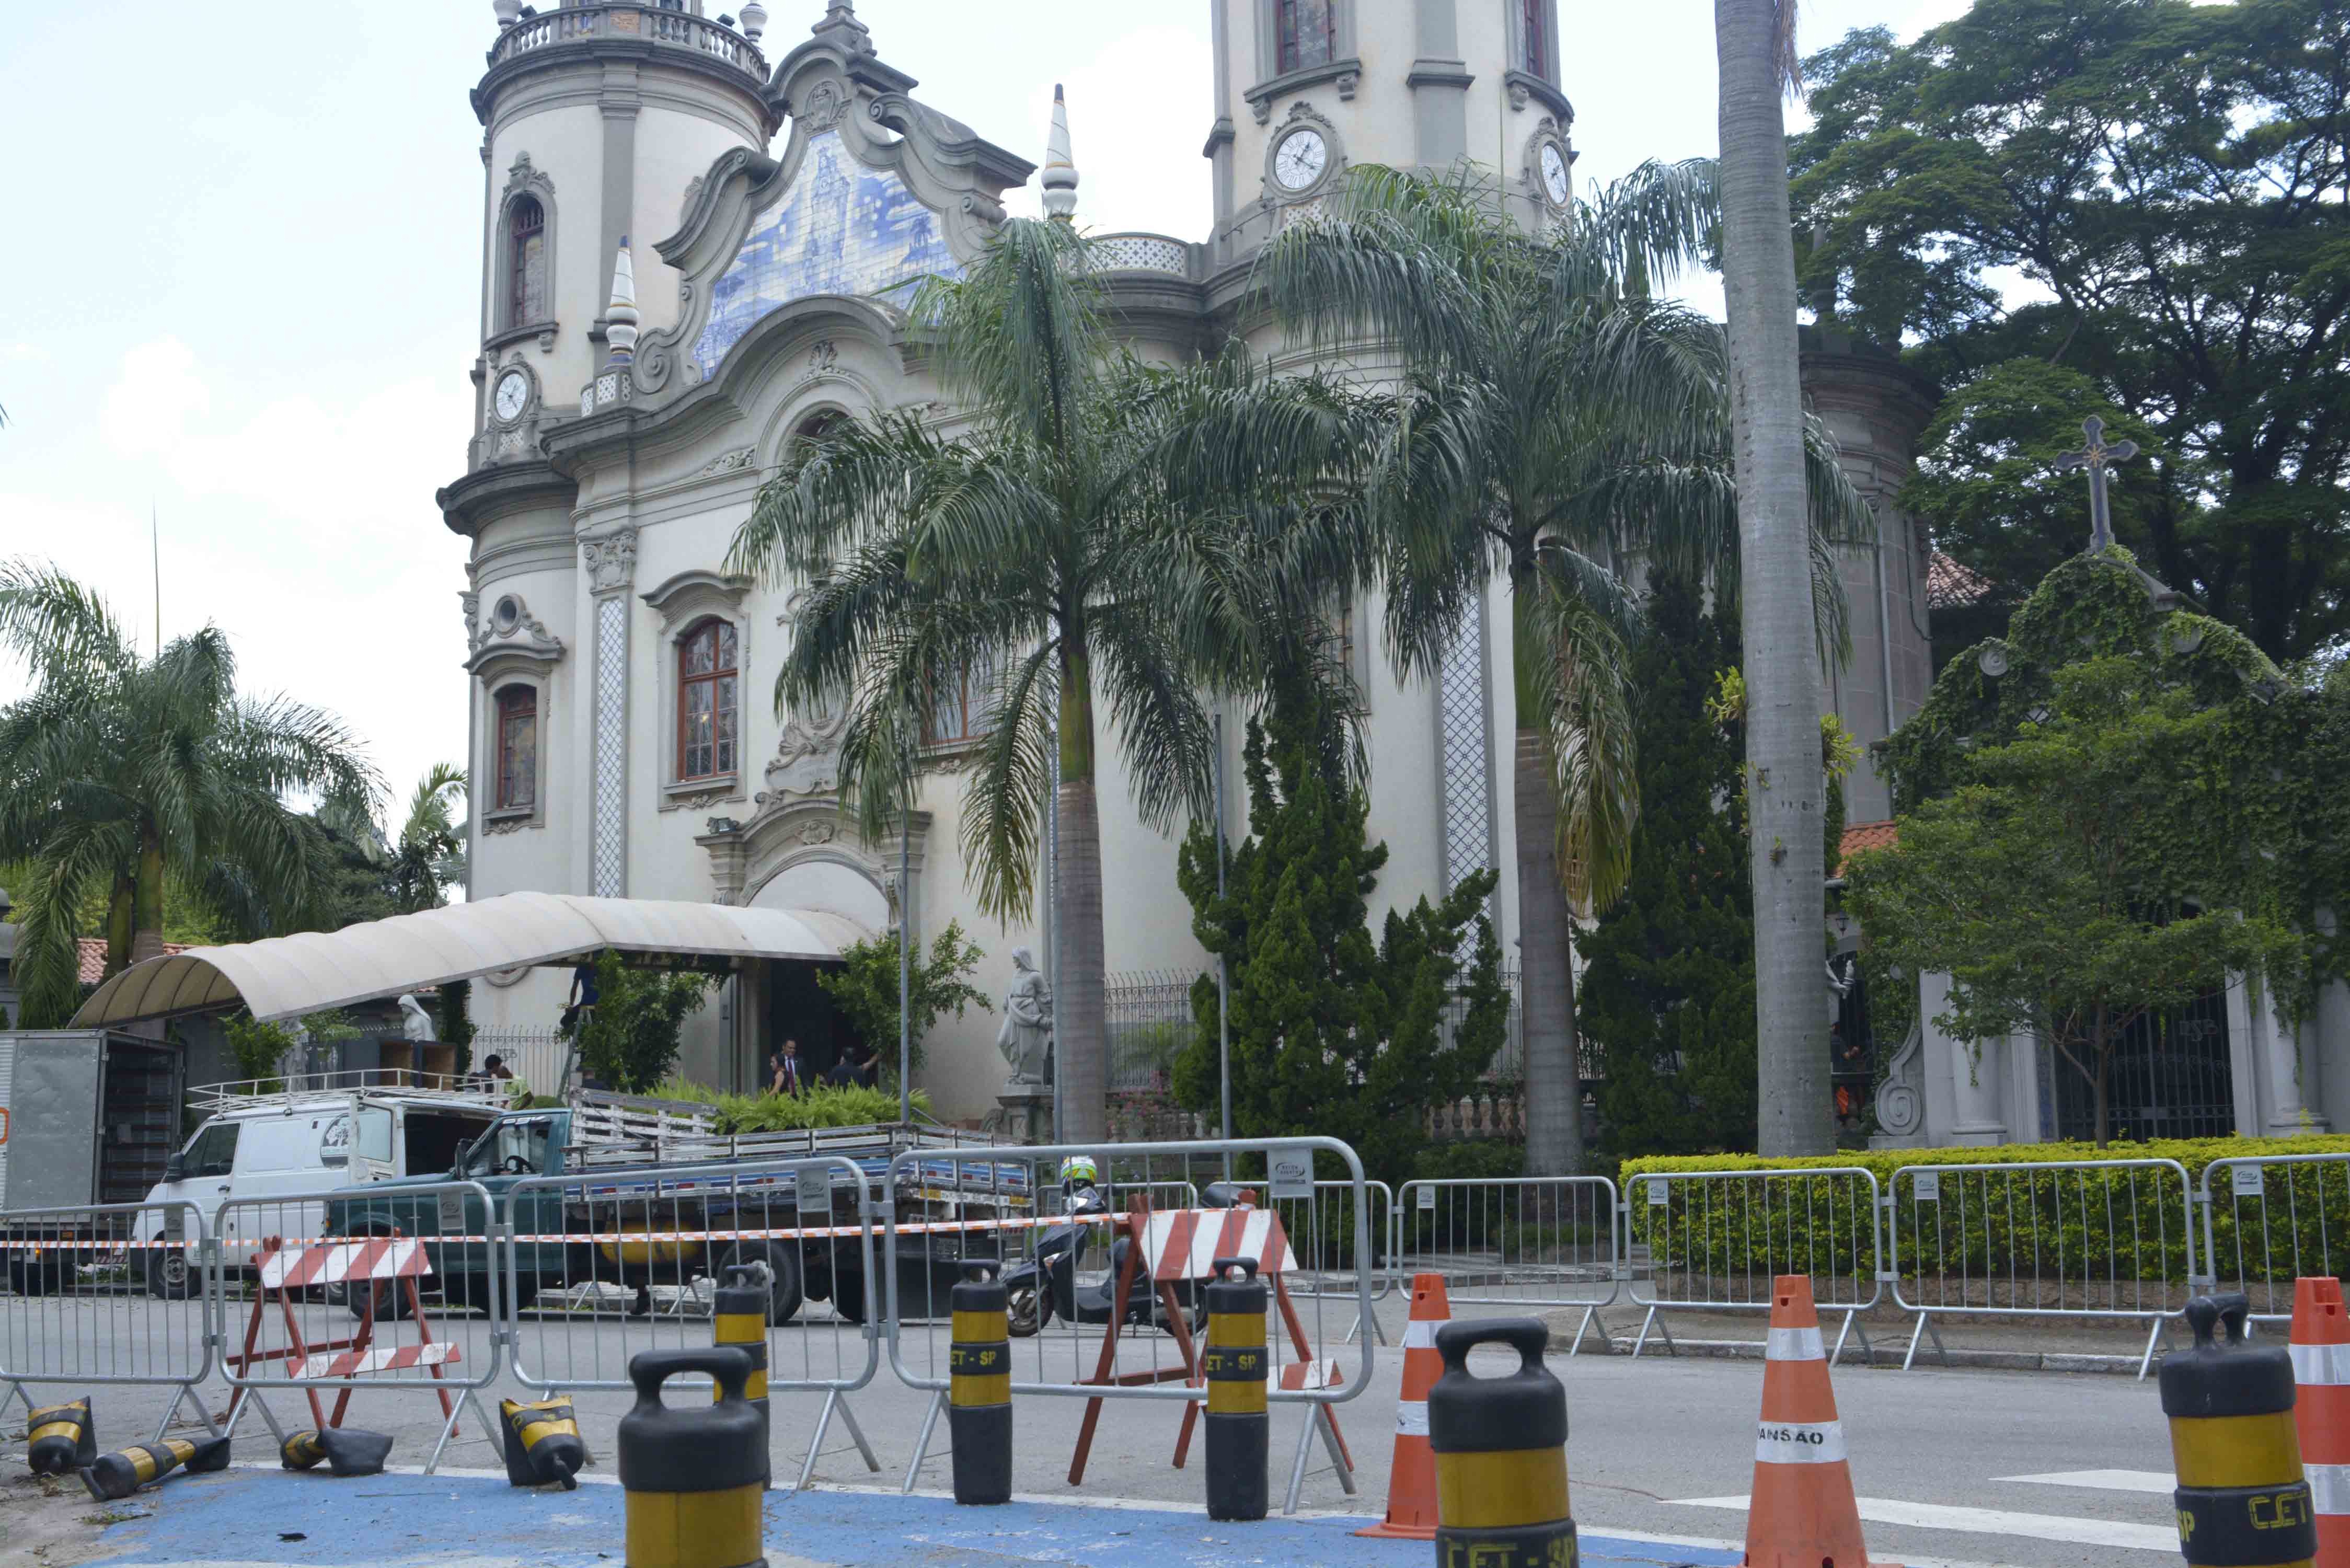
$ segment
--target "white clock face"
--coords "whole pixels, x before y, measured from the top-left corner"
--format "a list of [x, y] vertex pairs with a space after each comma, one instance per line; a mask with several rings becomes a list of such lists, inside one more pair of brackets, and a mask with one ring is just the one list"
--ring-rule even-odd
[[517, 417], [526, 404], [529, 389], [527, 377], [519, 370], [508, 370], [496, 383], [494, 394], [494, 409], [499, 419], [510, 421]]
[[1305, 190], [1320, 179], [1327, 165], [1329, 153], [1326, 142], [1319, 132], [1307, 128], [1292, 133], [1276, 150], [1274, 166], [1274, 178], [1285, 188], [1292, 191]]
[[1571, 188], [1567, 161], [1558, 145], [1552, 142], [1544, 142], [1540, 151], [1540, 164], [1543, 184], [1552, 202], [1562, 207], [1567, 202]]

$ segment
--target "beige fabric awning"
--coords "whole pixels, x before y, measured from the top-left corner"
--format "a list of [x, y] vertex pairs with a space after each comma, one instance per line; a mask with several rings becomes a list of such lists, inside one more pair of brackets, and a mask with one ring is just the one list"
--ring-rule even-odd
[[229, 946], [195, 948], [135, 964], [97, 990], [76, 1013], [72, 1027], [97, 1027], [188, 1013], [242, 1002], [260, 1021], [286, 1018], [497, 971], [566, 961], [602, 950], [708, 958], [830, 960], [868, 933], [849, 919], [823, 912], [520, 892], [319, 933], [305, 933]]

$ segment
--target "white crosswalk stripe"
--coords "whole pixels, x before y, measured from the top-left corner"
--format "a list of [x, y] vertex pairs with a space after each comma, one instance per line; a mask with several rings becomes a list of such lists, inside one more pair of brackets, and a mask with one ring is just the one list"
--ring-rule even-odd
[[[2176, 1528], [2106, 1520], [1859, 1497], [1856, 1501], [1859, 1516], [1865, 1522], [1966, 1532], [2022, 1537], [2076, 1544], [2153, 1551], [2176, 1555], [2179, 1546]], [[1673, 1500], [1676, 1505], [1743, 1511], [1750, 1507], [1748, 1495]]]
[[2118, 1469], [2091, 1469], [1991, 1478], [1996, 1481], [2142, 1493], [2169, 1496], [2178, 1483], [2169, 1472]]

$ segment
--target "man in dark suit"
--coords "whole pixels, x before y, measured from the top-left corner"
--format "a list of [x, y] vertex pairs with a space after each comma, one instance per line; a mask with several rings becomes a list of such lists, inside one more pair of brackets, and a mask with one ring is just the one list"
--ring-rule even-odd
[[779, 1052], [771, 1057], [769, 1092], [796, 1097], [805, 1093], [806, 1082], [797, 1054], [795, 1039], [785, 1038]]

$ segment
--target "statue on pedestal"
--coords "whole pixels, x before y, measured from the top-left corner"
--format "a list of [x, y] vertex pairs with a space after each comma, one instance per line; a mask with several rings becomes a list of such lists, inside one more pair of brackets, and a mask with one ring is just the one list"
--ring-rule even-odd
[[996, 1044], [1011, 1069], [1006, 1090], [1040, 1087], [1050, 1081], [1054, 999], [1044, 976], [1036, 970], [1031, 951], [1024, 947], [1014, 950], [1014, 974], [1004, 995], [1003, 1018]]

